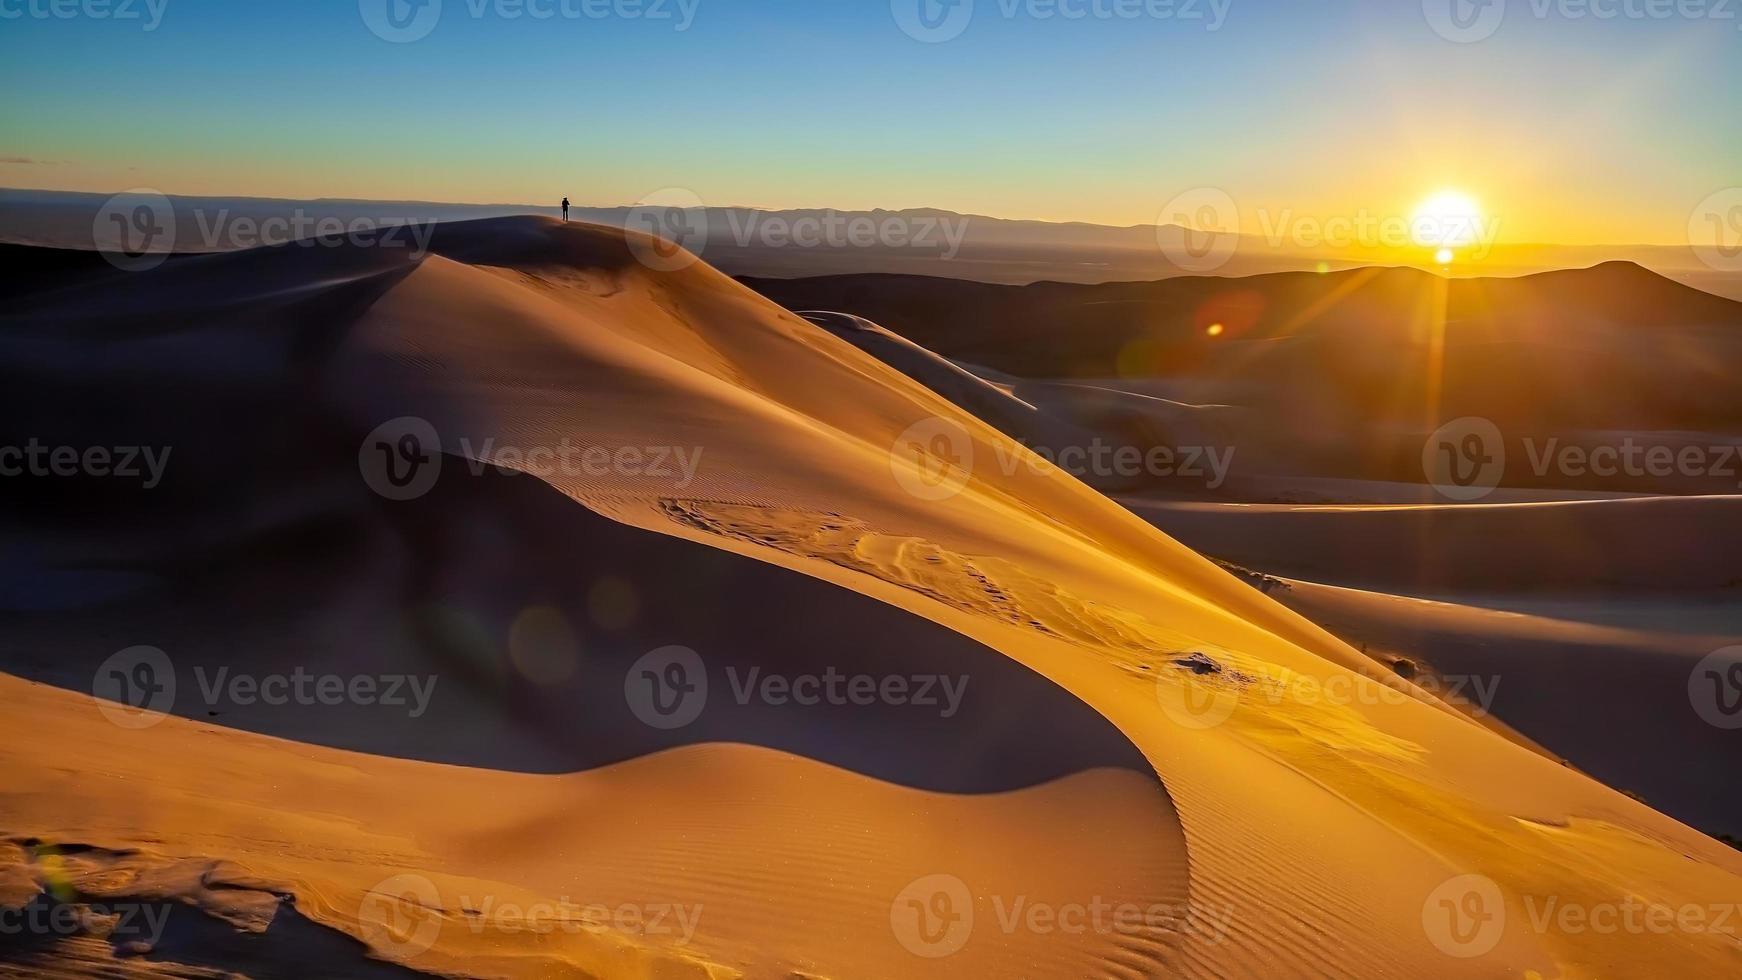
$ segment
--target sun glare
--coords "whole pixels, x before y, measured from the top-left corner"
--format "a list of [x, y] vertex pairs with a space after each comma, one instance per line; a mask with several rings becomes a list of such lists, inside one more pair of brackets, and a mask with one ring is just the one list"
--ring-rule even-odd
[[1418, 205], [1411, 219], [1411, 233], [1419, 245], [1440, 249], [1444, 255], [1446, 250], [1473, 244], [1480, 240], [1484, 220], [1479, 204], [1469, 195], [1453, 190], [1442, 190], [1429, 197]]

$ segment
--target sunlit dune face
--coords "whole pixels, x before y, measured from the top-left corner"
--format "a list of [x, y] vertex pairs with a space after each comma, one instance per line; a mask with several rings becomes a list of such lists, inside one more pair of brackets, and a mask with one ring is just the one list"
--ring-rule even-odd
[[1444, 190], [1431, 196], [1419, 204], [1411, 219], [1411, 233], [1419, 245], [1439, 249], [1444, 256], [1452, 249], [1473, 244], [1480, 240], [1483, 217], [1479, 204], [1471, 197], [1458, 191]]

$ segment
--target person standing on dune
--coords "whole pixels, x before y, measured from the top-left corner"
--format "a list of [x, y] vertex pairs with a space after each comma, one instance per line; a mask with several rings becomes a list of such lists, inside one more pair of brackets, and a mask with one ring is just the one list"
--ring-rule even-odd
[[564, 197], [561, 203], [561, 205], [563, 216], [563, 220], [566, 224], [569, 219], [570, 202], [568, 198]]

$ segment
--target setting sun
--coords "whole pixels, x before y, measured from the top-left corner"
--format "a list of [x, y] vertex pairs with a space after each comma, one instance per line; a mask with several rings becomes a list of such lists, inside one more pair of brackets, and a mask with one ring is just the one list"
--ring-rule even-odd
[[1479, 204], [1469, 195], [1453, 190], [1442, 190], [1427, 198], [1418, 205], [1411, 219], [1412, 234], [1418, 244], [1443, 250], [1477, 243], [1480, 238], [1484, 219]]

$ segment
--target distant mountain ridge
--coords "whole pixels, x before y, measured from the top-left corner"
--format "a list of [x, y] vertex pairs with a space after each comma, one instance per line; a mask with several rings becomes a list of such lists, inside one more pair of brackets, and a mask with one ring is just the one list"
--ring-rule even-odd
[[[573, 207], [572, 219], [639, 231], [677, 219], [692, 233], [684, 241], [710, 263], [736, 276], [795, 278], [837, 274], [898, 273], [1016, 284], [1048, 280], [1084, 283], [1144, 281], [1204, 273], [1230, 277], [1324, 268], [1331, 271], [1398, 263], [1398, 255], [1377, 250], [1302, 248], [1247, 234], [1223, 242], [1227, 260], [1210, 268], [1190, 260], [1183, 228], [1173, 225], [1108, 226], [1089, 223], [1000, 218], [932, 208], [849, 210], [823, 208], [767, 209], [733, 206], [692, 207], [680, 220], [658, 209], [625, 205]], [[441, 222], [521, 215], [560, 216], [557, 206], [317, 199], [171, 196], [177, 251], [221, 251], [258, 245], [263, 223], [334, 218], [346, 223]], [[1709, 292], [1742, 299], [1742, 275], [1718, 273], [1701, 264], [1690, 248], [1655, 245], [1582, 246], [1499, 245], [1478, 263], [1452, 270], [1454, 274], [1517, 275], [1621, 260], [1635, 262]], [[83, 249], [116, 247], [113, 228], [102, 218], [109, 195], [78, 192], [0, 189], [0, 242]], [[1417, 268], [1431, 268], [1432, 256], [1424, 249]]]

